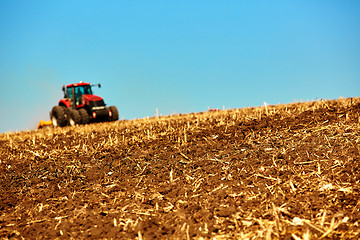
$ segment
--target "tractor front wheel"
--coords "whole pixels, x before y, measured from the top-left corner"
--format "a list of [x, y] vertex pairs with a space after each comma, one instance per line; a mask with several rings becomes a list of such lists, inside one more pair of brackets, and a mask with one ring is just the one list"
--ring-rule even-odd
[[116, 106], [110, 106], [109, 108], [112, 114], [111, 115], [109, 120], [112, 121], [117, 121], [119, 119], [119, 115], [118, 110]]
[[67, 122], [66, 111], [65, 107], [61, 106], [54, 106], [51, 111], [50, 116], [52, 123], [54, 127], [61, 127], [66, 126]]
[[80, 112], [75, 109], [70, 109], [70, 113], [69, 122], [70, 126], [74, 126], [81, 123], [81, 117], [79, 113]]

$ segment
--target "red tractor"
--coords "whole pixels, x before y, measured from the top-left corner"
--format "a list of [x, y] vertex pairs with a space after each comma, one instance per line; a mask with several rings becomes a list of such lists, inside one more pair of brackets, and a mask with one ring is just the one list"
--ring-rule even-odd
[[58, 106], [54, 106], [50, 114], [50, 118], [52, 122], [53, 126], [58, 127], [57, 126], [61, 127], [69, 125], [73, 126], [77, 124], [85, 124], [93, 122], [115, 121], [119, 119], [119, 115], [116, 106], [107, 107], [104, 102], [102, 98], [92, 93], [92, 86], [98, 86], [100, 89], [101, 85], [100, 84], [92, 85], [88, 83], [81, 82], [79, 83], [70, 84], [65, 87], [65, 85], [63, 86], [64, 98], [60, 100]]

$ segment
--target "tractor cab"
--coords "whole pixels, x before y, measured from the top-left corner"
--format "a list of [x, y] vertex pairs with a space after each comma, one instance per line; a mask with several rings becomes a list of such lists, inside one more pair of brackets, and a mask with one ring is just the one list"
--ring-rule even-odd
[[[84, 95], [94, 96], [91, 87], [96, 85], [90, 85], [90, 83], [85, 83], [81, 82], [79, 83], [66, 85], [66, 89], [63, 85], [64, 98], [70, 101], [70, 106], [77, 108], [84, 104], [82, 100], [83, 96]], [[102, 87], [100, 86], [102, 85], [98, 84], [95, 86]], [[84, 96], [86, 99], [89, 97]]]

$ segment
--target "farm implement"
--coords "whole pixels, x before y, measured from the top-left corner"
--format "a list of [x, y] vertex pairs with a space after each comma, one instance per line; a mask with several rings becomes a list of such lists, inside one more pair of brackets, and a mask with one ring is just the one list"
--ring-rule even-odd
[[37, 127], [39, 129], [53, 126], [52, 121], [48, 121], [40, 120], [40, 122]]
[[[74, 83], [66, 86], [64, 85], [62, 89], [64, 93], [64, 98], [59, 101], [58, 105], [53, 107], [50, 113], [51, 122], [54, 127], [73, 126], [79, 124], [85, 124], [93, 122], [97, 122], [116, 121], [120, 118], [116, 106], [111, 106], [107, 107], [102, 98], [98, 96], [93, 94], [92, 89], [93, 86], [98, 86], [100, 89], [101, 85], [97, 84], [92, 85], [89, 83], [80, 82], [78, 83]], [[46, 125], [50, 125], [48, 121]]]

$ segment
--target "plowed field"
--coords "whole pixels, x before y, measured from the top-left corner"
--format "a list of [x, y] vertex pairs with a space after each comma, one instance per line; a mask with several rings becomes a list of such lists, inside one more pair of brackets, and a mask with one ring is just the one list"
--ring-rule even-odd
[[0, 236], [4, 239], [37, 239], [48, 238], [73, 239], [257, 239], [359, 239], [360, 232], [360, 98], [321, 101], [210, 112], [70, 127], [4, 134], [0, 134]]

